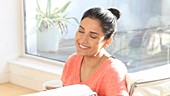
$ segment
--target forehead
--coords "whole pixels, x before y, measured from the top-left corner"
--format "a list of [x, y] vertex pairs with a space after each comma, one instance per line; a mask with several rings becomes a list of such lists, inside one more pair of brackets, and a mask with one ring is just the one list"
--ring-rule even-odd
[[84, 30], [96, 32], [102, 32], [103, 34], [102, 30], [103, 32], [100, 20], [87, 17], [83, 19], [80, 23], [80, 24], [84, 29]]

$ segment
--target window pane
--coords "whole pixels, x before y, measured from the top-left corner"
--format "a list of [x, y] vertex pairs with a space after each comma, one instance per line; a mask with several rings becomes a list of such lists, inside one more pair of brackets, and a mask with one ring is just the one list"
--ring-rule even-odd
[[113, 45], [113, 50], [115, 51], [112, 51], [113, 55], [120, 59], [127, 65], [129, 73], [130, 72], [138, 71], [142, 70], [162, 65], [167, 64], [169, 64], [170, 56], [169, 58], [170, 38], [170, 15], [169, 10], [170, 12], [170, 7], [168, 7], [170, 3], [170, 1], [166, 0], [122, 0], [115, 0], [115, 6], [119, 8], [121, 10], [122, 14], [122, 15], [121, 19], [119, 23], [117, 35], [116, 34], [115, 39], [116, 45]]
[[[36, 0], [25, 0], [25, 27], [26, 47], [26, 54], [29, 54], [46, 58], [57, 60], [65, 62], [65, 61], [68, 57], [70, 55], [75, 52], [74, 40], [74, 36], [78, 26], [78, 22], [77, 24], [74, 20], [69, 20], [70, 23], [67, 24], [68, 32], [65, 32], [64, 30], [64, 34], [61, 34], [61, 32], [53, 27], [49, 30], [47, 30], [40, 32], [40, 30], [37, 30], [37, 24], [36, 24], [38, 20], [36, 18], [36, 9], [38, 8], [37, 5]], [[108, 4], [107, 0], [91, 0], [93, 1], [85, 0], [82, 1], [78, 0], [73, 0], [68, 7], [66, 11], [67, 17], [73, 17], [77, 18], [78, 21], [80, 21], [80, 19], [86, 9], [95, 5], [100, 6], [106, 7], [109, 5]], [[62, 8], [63, 5], [71, 0], [51, 0], [51, 12], [56, 8]], [[47, 0], [37, 0], [39, 5], [40, 6], [42, 11], [46, 14]], [[62, 13], [62, 15], [63, 16], [66, 13]], [[50, 22], [45, 22], [48, 23], [52, 23]], [[61, 15], [61, 14], [57, 14], [57, 15]], [[47, 19], [48, 18], [44, 19], [47, 20]], [[80, 5], [81, 3], [81, 7]]]
[[[113, 41], [111, 45], [107, 49], [113, 56], [121, 60], [125, 63], [127, 67], [129, 72], [133, 72], [143, 70], [154, 67], [170, 63], [170, 6], [170, 1], [168, 0], [108, 0], [90, 0], [92, 1], [86, 0], [72, 0], [65, 13], [60, 14], [61, 16], [66, 13], [68, 17], [75, 17], [79, 21], [84, 11], [93, 6], [112, 7], [112, 6], [120, 9], [121, 13], [121, 18], [118, 23], [118, 29]], [[39, 22], [43, 22], [41, 17], [49, 15], [49, 10], [46, 10], [49, 3], [47, 1], [49, 0], [37, 0], [40, 7], [38, 9], [36, 0], [25, 0], [24, 20], [25, 26], [25, 34], [26, 44], [25, 46], [26, 50], [26, 54], [28, 54], [65, 62], [67, 60], [68, 56], [75, 52], [74, 40], [74, 36], [78, 26], [78, 23], [72, 19], [69, 20], [69, 22], [72, 22], [67, 24], [67, 31], [62, 31], [64, 27], [59, 26], [60, 24], [53, 26], [53, 22], [47, 18], [43, 19], [46, 24], [36, 23]], [[65, 0], [59, 1], [60, 0], [51, 0], [51, 14], [55, 8], [61, 8], [69, 1]]]

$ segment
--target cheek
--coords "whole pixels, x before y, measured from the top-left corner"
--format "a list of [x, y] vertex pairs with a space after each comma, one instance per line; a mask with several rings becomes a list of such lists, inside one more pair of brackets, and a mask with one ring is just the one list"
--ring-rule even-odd
[[74, 38], [75, 42], [78, 38], [78, 36], [77, 31]]
[[100, 41], [100, 43], [98, 42], [94, 42], [96, 43], [91, 43], [91, 45], [92, 45], [94, 49], [99, 50], [103, 47], [103, 43], [102, 45]]

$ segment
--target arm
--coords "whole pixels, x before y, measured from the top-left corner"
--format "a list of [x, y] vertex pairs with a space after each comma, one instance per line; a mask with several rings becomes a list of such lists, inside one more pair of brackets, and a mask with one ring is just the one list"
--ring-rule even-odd
[[127, 69], [125, 65], [121, 62], [118, 61], [117, 63], [117, 61], [112, 63], [116, 63], [110, 68], [111, 69], [107, 71], [107, 74], [105, 74], [104, 82], [104, 86], [103, 87], [105, 88], [106, 92], [105, 91], [106, 95], [107, 96], [129, 96], [127, 88], [126, 79]]
[[105, 82], [106, 96], [129, 96], [127, 89], [126, 81], [125, 76], [122, 78], [121, 79], [120, 74], [117, 73], [117, 74], [110, 76], [106, 76], [105, 79], [106, 79]]

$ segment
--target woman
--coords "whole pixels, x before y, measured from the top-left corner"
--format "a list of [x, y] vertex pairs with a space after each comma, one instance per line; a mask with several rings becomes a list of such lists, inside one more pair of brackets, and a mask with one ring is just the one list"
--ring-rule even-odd
[[126, 68], [122, 62], [114, 58], [104, 49], [112, 42], [112, 37], [114, 34], [116, 29], [117, 23], [118, 18], [119, 19], [120, 15], [119, 11], [116, 9], [112, 8], [108, 9], [96, 8], [91, 8], [85, 12], [82, 18], [78, 29], [75, 36], [75, 40], [76, 48], [77, 52], [69, 57], [64, 67], [63, 73], [62, 75], [62, 79], [64, 86], [75, 84], [84, 84], [88, 86], [95, 92], [100, 96], [126, 96], [128, 95], [126, 87], [125, 76], [127, 72]]

